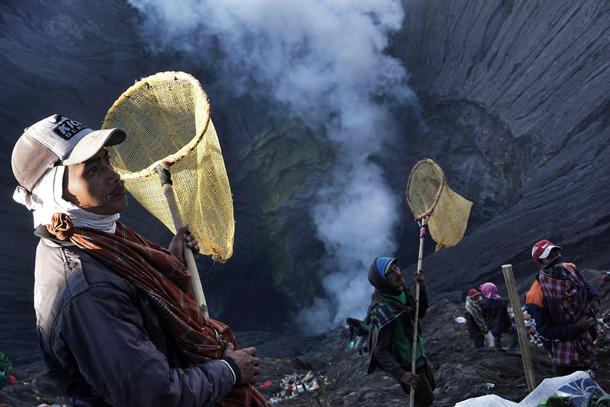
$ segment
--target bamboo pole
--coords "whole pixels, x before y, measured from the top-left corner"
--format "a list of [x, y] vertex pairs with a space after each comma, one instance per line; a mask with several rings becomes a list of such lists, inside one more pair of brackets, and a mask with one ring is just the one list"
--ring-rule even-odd
[[[183, 258], [191, 276], [191, 281], [193, 288], [193, 296], [201, 308], [207, 318], [209, 317], [207, 305], [200, 278], [192, 250], [187, 248], [183, 238], [182, 245]], [[176, 201], [171, 178], [171, 174], [166, 167], [159, 165], [157, 169], [161, 182], [164, 194], [173, 220], [174, 226], [177, 230], [184, 226], [180, 214]]]
[[529, 348], [529, 344], [522, 311], [511, 264], [506, 264], [501, 266], [507, 288], [515, 319], [522, 359], [528, 388], [529, 392], [532, 392], [536, 386]]
[[[413, 335], [411, 365], [411, 373], [416, 374], [416, 368], [417, 346], [419, 310], [420, 294], [420, 285], [418, 281], [416, 281], [415, 298], [415, 312], [413, 328], [414, 330]], [[417, 268], [418, 273], [422, 272], [423, 268], [423, 255], [424, 243], [426, 232], [426, 218], [422, 218], [420, 226], [419, 240], [419, 248]], [[411, 385], [410, 398], [410, 407], [414, 407], [415, 403], [415, 387]]]
[[332, 407], [332, 405], [330, 399], [326, 390], [326, 386], [325, 382], [323, 378], [318, 378], [320, 387], [320, 391], [322, 395], [324, 402], [324, 406], [327, 407]]

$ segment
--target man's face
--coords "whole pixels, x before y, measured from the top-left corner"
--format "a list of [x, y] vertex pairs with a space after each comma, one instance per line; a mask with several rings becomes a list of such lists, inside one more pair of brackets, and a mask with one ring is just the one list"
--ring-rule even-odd
[[67, 166], [64, 178], [64, 187], [63, 198], [92, 213], [103, 215], [112, 215], [120, 212], [127, 206], [127, 195], [122, 181], [110, 165], [106, 149], [101, 149], [98, 153], [84, 163]]
[[545, 266], [550, 264], [558, 258], [562, 257], [561, 256], [561, 253], [559, 249], [552, 249], [547, 258], [542, 260], [543, 266]]
[[403, 291], [404, 280], [400, 271], [400, 269], [396, 264], [392, 264], [386, 275], [387, 281], [395, 288], [400, 291]]

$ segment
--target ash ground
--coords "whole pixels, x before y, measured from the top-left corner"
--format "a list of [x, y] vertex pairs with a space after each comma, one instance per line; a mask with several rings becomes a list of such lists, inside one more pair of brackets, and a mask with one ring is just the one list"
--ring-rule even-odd
[[[286, 376], [295, 373], [303, 375], [310, 371], [327, 378], [326, 392], [332, 406], [374, 406], [383, 407], [407, 405], [408, 398], [392, 378], [380, 370], [370, 375], [366, 374], [368, 354], [361, 355], [347, 348], [348, 334], [346, 329], [341, 328], [316, 337], [283, 336], [264, 332], [245, 332], [238, 335], [243, 346], [256, 346], [263, 361], [260, 382], [271, 381], [272, 386], [261, 391], [270, 398], [281, 391], [281, 380]], [[422, 322], [426, 343], [425, 347], [428, 357], [433, 365], [437, 384], [434, 407], [452, 406], [458, 401], [486, 394], [493, 393], [510, 400], [519, 401], [528, 394], [520, 356], [500, 351], [474, 348], [468, 336], [465, 325], [455, 322], [455, 318], [463, 315], [463, 304], [442, 300], [431, 305], [425, 318]], [[42, 363], [15, 367], [13, 373], [17, 378], [18, 383], [4, 388], [0, 393], [0, 402], [15, 407], [35, 406], [44, 403], [65, 404], [58, 388], [48, 376]], [[598, 291], [602, 300], [602, 311], [599, 317], [601, 333], [597, 343], [599, 368], [596, 373], [596, 380], [606, 391], [610, 391], [610, 282], [602, 281], [603, 271], [584, 270], [584, 274], [588, 280]], [[530, 348], [537, 382], [552, 376], [551, 360], [541, 348], [531, 343]], [[308, 400], [304, 395], [278, 402], [277, 406], [318, 406], [313, 392]]]

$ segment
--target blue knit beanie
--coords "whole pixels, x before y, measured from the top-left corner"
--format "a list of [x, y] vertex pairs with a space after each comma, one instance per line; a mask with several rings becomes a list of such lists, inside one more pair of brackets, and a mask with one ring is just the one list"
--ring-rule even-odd
[[386, 275], [393, 263], [398, 263], [398, 258], [384, 257], [377, 257], [375, 260], [375, 264], [378, 272], [384, 280], [385, 278], [386, 280]]

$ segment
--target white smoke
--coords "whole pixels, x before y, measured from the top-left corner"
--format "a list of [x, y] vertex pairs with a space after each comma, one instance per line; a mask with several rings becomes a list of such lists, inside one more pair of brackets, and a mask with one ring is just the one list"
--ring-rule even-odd
[[352, 168], [343, 165], [337, 168], [335, 182], [324, 187], [320, 193], [322, 200], [312, 209], [318, 236], [325, 244], [328, 255], [327, 268], [332, 271], [323, 281], [328, 297], [315, 301], [312, 307], [301, 312], [301, 319], [313, 332], [322, 332], [343, 323], [347, 316], [362, 317], [368, 306], [372, 289], [367, 278], [367, 271], [374, 258], [381, 255], [392, 255], [396, 249], [396, 244], [392, 234], [397, 222], [398, 214], [398, 199], [387, 187], [379, 167], [364, 160], [354, 161]]
[[318, 202], [312, 207], [312, 217], [317, 229], [317, 237], [324, 242], [328, 255], [325, 261], [327, 276], [324, 281], [327, 296], [315, 299], [312, 308], [301, 311], [300, 318], [312, 331], [320, 332], [342, 323], [347, 315], [362, 316], [367, 307], [372, 289], [367, 280], [368, 266], [376, 256], [391, 255], [397, 249], [393, 234], [398, 218], [399, 195], [389, 190], [381, 168], [369, 160], [369, 155], [383, 155], [383, 147], [395, 133], [395, 123], [381, 100], [405, 103], [415, 100], [415, 96], [406, 84], [406, 72], [400, 62], [387, 54], [388, 35], [400, 29], [404, 15], [400, 0], [303, 0], [299, 1], [273, 0], [128, 0], [144, 17], [144, 26], [153, 47], [187, 52], [215, 71], [227, 92], [237, 95], [251, 92], [253, 88], [264, 89], [315, 130], [327, 135], [337, 146], [339, 160], [329, 183], [320, 189]]

